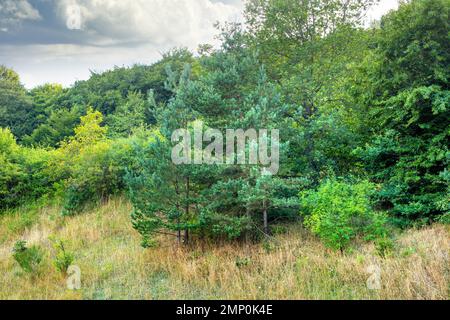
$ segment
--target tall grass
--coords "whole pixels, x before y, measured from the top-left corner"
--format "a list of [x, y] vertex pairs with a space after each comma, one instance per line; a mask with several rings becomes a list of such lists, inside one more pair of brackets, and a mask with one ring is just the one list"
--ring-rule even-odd
[[[450, 278], [449, 255], [450, 249], [449, 228], [441, 225], [406, 232], [398, 236], [393, 252], [385, 258], [380, 258], [372, 244], [358, 243], [343, 254], [327, 249], [317, 240], [299, 226], [290, 226], [286, 233], [276, 236], [270, 245], [258, 244], [225, 244], [221, 245], [193, 243], [190, 248], [178, 247], [173, 239], [162, 237], [158, 248], [141, 249], [139, 235], [132, 229], [129, 216], [131, 209], [130, 205], [124, 198], [115, 198], [96, 208], [75, 217], [62, 218], [59, 214], [60, 208], [56, 205], [42, 208], [33, 213], [31, 221], [19, 222], [27, 216], [26, 208], [0, 217], [0, 299], [7, 299], [448, 299]], [[82, 290], [72, 291], [67, 289], [65, 275], [58, 271], [53, 264], [55, 253], [50, 240], [55, 237], [64, 241], [66, 249], [74, 254], [74, 263], [81, 268]], [[38, 245], [46, 252], [39, 274], [33, 277], [24, 274], [11, 256], [11, 248], [19, 238]], [[366, 282], [370, 275], [367, 268], [372, 265], [380, 266], [381, 274], [381, 288], [377, 290], [368, 290]]]

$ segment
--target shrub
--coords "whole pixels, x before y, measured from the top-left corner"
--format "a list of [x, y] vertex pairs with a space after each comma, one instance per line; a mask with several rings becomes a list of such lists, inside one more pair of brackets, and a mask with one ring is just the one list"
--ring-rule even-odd
[[443, 224], [450, 225], [450, 213], [446, 213], [440, 217], [438, 221]]
[[11, 208], [23, 204], [26, 200], [35, 199], [51, 191], [53, 182], [51, 178], [48, 174], [50, 165], [49, 160], [52, 154], [51, 152], [43, 149], [22, 147], [17, 144], [15, 138], [9, 130], [0, 128], [0, 209]]
[[305, 217], [305, 226], [322, 239], [326, 245], [332, 248], [342, 250], [348, 245], [350, 241], [358, 235], [361, 235], [370, 240], [383, 236], [386, 232], [384, 215], [374, 212], [371, 205], [370, 196], [375, 186], [366, 181], [358, 182], [353, 184], [334, 180], [328, 180], [321, 184], [317, 191], [311, 190], [300, 193], [301, 214]]
[[66, 250], [64, 243], [62, 240], [53, 240], [53, 245], [56, 251], [56, 256], [54, 260], [54, 265], [58, 271], [62, 272], [63, 273], [67, 273], [69, 266], [73, 263], [74, 259], [74, 255]]
[[0, 128], [0, 208], [4, 208], [15, 205], [18, 201], [19, 196], [22, 192], [22, 183], [27, 178], [20, 163], [21, 161], [20, 148], [17, 144], [15, 138], [9, 130]]
[[59, 175], [65, 177], [65, 184], [63, 210], [62, 215], [71, 215], [80, 211], [87, 202], [100, 199], [116, 192], [121, 188], [124, 169], [118, 164], [114, 153], [113, 142], [106, 138], [106, 128], [100, 126], [102, 119], [101, 113], [92, 111], [90, 108], [87, 115], [81, 118], [81, 125], [75, 129], [75, 136], [63, 143], [54, 160], [56, 166], [60, 172]]
[[28, 248], [26, 245], [26, 241], [21, 240], [16, 242], [13, 248], [13, 257], [15, 260], [24, 271], [31, 274], [35, 274], [38, 270], [40, 263], [42, 262], [43, 254], [40, 248], [34, 245]]

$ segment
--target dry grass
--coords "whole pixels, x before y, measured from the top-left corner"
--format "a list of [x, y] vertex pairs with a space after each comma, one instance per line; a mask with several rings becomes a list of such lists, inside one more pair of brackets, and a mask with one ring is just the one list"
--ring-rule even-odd
[[[140, 238], [131, 227], [129, 218], [130, 206], [126, 200], [119, 198], [110, 201], [97, 209], [75, 217], [63, 219], [59, 215], [59, 208], [55, 206], [38, 209], [33, 213], [25, 212], [0, 217], [0, 299], [448, 299], [450, 273], [449, 260], [450, 244], [448, 227], [439, 225], [419, 230], [411, 230], [399, 236], [393, 253], [385, 259], [379, 258], [372, 244], [359, 244], [345, 254], [328, 250], [299, 226], [291, 227], [287, 233], [279, 236], [269, 246], [261, 244], [248, 245], [228, 244], [223, 246], [195, 245], [189, 248], [179, 248], [172, 240], [162, 241], [161, 247], [146, 250], [140, 247]], [[75, 254], [75, 263], [82, 269], [82, 289], [78, 291], [67, 290], [64, 276], [56, 270], [52, 263], [55, 254], [48, 237], [57, 237], [65, 241], [67, 249]], [[11, 256], [11, 249], [15, 241], [24, 239], [43, 248], [46, 253], [39, 275], [31, 277], [23, 273]], [[366, 281], [370, 275], [366, 270], [371, 264], [381, 267], [381, 290], [367, 290]]]

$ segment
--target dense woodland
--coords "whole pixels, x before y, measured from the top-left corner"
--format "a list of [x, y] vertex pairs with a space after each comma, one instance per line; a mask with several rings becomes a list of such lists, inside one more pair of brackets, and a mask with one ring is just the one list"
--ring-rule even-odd
[[[375, 0], [301, 0], [260, 0], [248, 0], [245, 11], [245, 27], [232, 23], [218, 26], [219, 48], [203, 44], [195, 54], [182, 48], [169, 51], [155, 64], [121, 67], [102, 73], [93, 73], [89, 80], [76, 82], [70, 89], [51, 83], [27, 91], [13, 70], [0, 65], [0, 210], [4, 212], [34, 201], [61, 199], [63, 216], [82, 214], [83, 209], [115, 194], [125, 194], [132, 202], [131, 222], [142, 237], [144, 247], [158, 246], [158, 235], [167, 233], [187, 245], [191, 241], [259, 241], [275, 232], [275, 222], [302, 223], [329, 247], [343, 251], [355, 237], [386, 244], [392, 229], [426, 225], [436, 222], [448, 223], [450, 206], [449, 138], [450, 134], [449, 85], [450, 57], [449, 24], [450, 0], [410, 0], [368, 27], [364, 23], [365, 13]], [[175, 129], [191, 127], [199, 119], [209, 127], [221, 130], [232, 128], [280, 129], [281, 143], [280, 172], [273, 176], [263, 175], [257, 166], [233, 165], [175, 165], [171, 160], [171, 134]]]

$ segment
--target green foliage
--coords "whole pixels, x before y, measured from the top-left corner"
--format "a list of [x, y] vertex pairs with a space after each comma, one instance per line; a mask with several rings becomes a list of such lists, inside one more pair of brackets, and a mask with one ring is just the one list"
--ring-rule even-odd
[[283, 225], [275, 225], [273, 226], [272, 226], [271, 230], [274, 235], [277, 235], [286, 234], [288, 231], [287, 227]]
[[133, 227], [142, 235], [146, 244], [153, 243], [152, 238], [156, 233], [176, 232], [181, 240], [181, 230], [192, 230], [199, 226], [198, 216], [195, 215], [195, 211], [191, 208], [198, 198], [195, 186], [191, 180], [193, 168], [173, 165], [171, 158], [171, 146], [159, 132], [155, 132], [150, 139], [140, 144], [134, 144], [133, 154], [136, 160], [136, 166], [129, 169], [126, 179], [129, 189], [130, 197], [135, 209], [132, 214]]
[[304, 222], [305, 226], [318, 236], [331, 248], [343, 250], [350, 242], [354, 238], [359, 235], [365, 236], [367, 239], [383, 236], [387, 231], [384, 227], [385, 219], [384, 215], [374, 212], [371, 205], [370, 195], [374, 192], [374, 187], [366, 181], [350, 183], [333, 180], [328, 180], [321, 184], [317, 191], [311, 190], [304, 191], [300, 193], [301, 214], [305, 218]]
[[[74, 86], [68, 93], [66, 99], [69, 105], [78, 105], [91, 106], [96, 110], [100, 112], [107, 117], [115, 113], [116, 109], [125, 104], [130, 94], [137, 93], [143, 95], [144, 100], [148, 99], [147, 94], [152, 89], [155, 94], [156, 103], [166, 103], [174, 94], [165, 88], [166, 75], [166, 69], [169, 65], [174, 72], [181, 72], [186, 63], [193, 63], [194, 59], [191, 53], [185, 49], [175, 49], [163, 54], [161, 60], [149, 66], [141, 65], [135, 65], [129, 68], [122, 67], [122, 68], [117, 67], [113, 70], [107, 71], [103, 73], [92, 73], [89, 80], [77, 82]], [[151, 113], [146, 111], [146, 123], [153, 123], [154, 120]]]
[[101, 126], [103, 118], [100, 112], [89, 109], [87, 115], [82, 117], [80, 126], [75, 128], [75, 135], [62, 144], [54, 161], [58, 163], [61, 177], [66, 177], [65, 182], [65, 191], [63, 215], [70, 215], [79, 212], [85, 204], [92, 200], [96, 200], [107, 196], [120, 190], [124, 170], [117, 164], [116, 151], [112, 146], [112, 142], [106, 138], [107, 128]]
[[74, 254], [66, 250], [65, 246], [63, 241], [58, 239], [53, 239], [53, 244], [54, 248], [56, 251], [56, 255], [54, 259], [54, 265], [57, 270], [62, 273], [66, 274], [68, 269], [72, 264], [74, 260]]
[[440, 215], [448, 211], [448, 203], [449, 129], [450, 110], [448, 85], [450, 54], [448, 37], [449, 21], [448, 16], [449, 2], [445, 0], [414, 0], [410, 3], [401, 5], [398, 11], [392, 12], [383, 18], [375, 41], [376, 49], [368, 68], [369, 85], [368, 89], [367, 106], [374, 131], [373, 141], [359, 152], [373, 181], [383, 185], [378, 194], [379, 205], [389, 210], [398, 222], [404, 225], [414, 221], [425, 223], [433, 221]]
[[350, 94], [355, 87], [351, 84], [355, 74], [355, 65], [368, 53], [366, 33], [358, 28], [362, 23], [364, 13], [374, 1], [368, 0], [342, 1], [338, 0], [324, 1], [308, 0], [301, 3], [295, 0], [253, 0], [247, 2], [246, 14], [251, 46], [260, 53], [260, 58], [267, 68], [269, 76], [281, 84], [284, 101], [290, 107], [284, 108], [283, 118], [289, 118], [294, 122], [288, 132], [284, 134], [290, 145], [289, 156], [286, 160], [293, 173], [308, 178], [314, 185], [330, 174], [345, 175], [355, 170], [352, 150], [363, 142], [363, 136], [358, 136], [356, 130], [360, 125], [361, 120], [355, 121], [355, 111], [352, 106], [356, 104], [355, 98]]
[[26, 213], [19, 212], [21, 213], [17, 214], [18, 218], [13, 220], [12, 221], [8, 223], [8, 230], [12, 233], [18, 234], [23, 232], [31, 227], [37, 222], [39, 217], [37, 212], [36, 212], [32, 210], [28, 211], [24, 212]]
[[242, 181], [238, 195], [239, 198], [244, 205], [246, 209], [247, 214], [258, 213], [263, 213], [264, 232], [267, 234], [270, 233], [269, 226], [268, 227], [269, 214], [280, 208], [298, 208], [298, 199], [295, 193], [299, 186], [299, 181], [292, 179], [282, 179], [269, 175], [261, 174], [260, 169], [252, 170], [250, 175], [247, 180]]
[[45, 173], [48, 168], [52, 153], [48, 151], [40, 149], [30, 149], [22, 147], [17, 144], [13, 135], [9, 130], [0, 128], [0, 209], [17, 206], [27, 200], [36, 198], [46, 193], [50, 190], [52, 182]]
[[446, 213], [442, 215], [438, 220], [438, 222], [448, 225], [450, 225], [450, 213]]
[[43, 254], [41, 249], [37, 246], [34, 245], [30, 247], [26, 247], [26, 241], [17, 241], [13, 248], [13, 257], [22, 269], [24, 271], [33, 275], [37, 273], [43, 258]]
[[[343, 56], [353, 49], [351, 45], [354, 29], [362, 24], [364, 14], [376, 0], [352, 0], [348, 1], [334, 0], [303, 0], [301, 4], [295, 0], [251, 0], [246, 3], [245, 14], [249, 32], [250, 42], [261, 54], [264, 63], [268, 66], [270, 74], [282, 81], [289, 83], [291, 79], [296, 81], [295, 89], [288, 85], [298, 93], [307, 114], [310, 115], [314, 112], [316, 100], [326, 88], [322, 88], [321, 84], [326, 83], [329, 79], [340, 75], [337, 71], [343, 67]], [[359, 54], [359, 52], [352, 50], [350, 54]]]
[[79, 120], [79, 114], [75, 114], [75, 119], [70, 119], [73, 121], [67, 121], [66, 117], [69, 112], [67, 109], [62, 108], [62, 103], [66, 92], [61, 85], [55, 84], [47, 84], [36, 87], [28, 92], [32, 106], [33, 113], [29, 115], [33, 117], [33, 123], [29, 133], [20, 137], [23, 144], [28, 145], [33, 145], [54, 146], [65, 137], [72, 134], [73, 122]]
[[383, 238], [378, 238], [375, 242], [375, 248], [377, 253], [380, 257], [385, 258], [389, 256], [393, 251], [395, 246], [395, 243], [391, 238], [387, 237], [381, 237]]
[[0, 192], [1, 206], [4, 207], [13, 201], [14, 196], [11, 197], [11, 186], [18, 185], [23, 177], [19, 163], [18, 158], [19, 148], [16, 143], [14, 137], [8, 129], [0, 129], [0, 177]]
[[278, 118], [285, 106], [277, 89], [268, 79], [265, 70], [254, 53], [245, 49], [243, 45], [242, 31], [236, 26], [231, 26], [229, 30], [223, 30], [224, 43], [221, 49], [201, 59], [202, 73], [197, 77], [193, 77], [193, 67], [186, 66], [180, 76], [169, 68], [166, 87], [173, 92], [174, 96], [167, 105], [155, 106], [155, 118], [161, 127], [160, 131], [164, 138], [139, 151], [135, 158], [140, 159], [139, 171], [135, 170], [128, 178], [131, 193], [131, 197], [135, 210], [133, 214], [134, 227], [145, 237], [166, 230], [178, 232], [182, 230], [208, 237], [234, 239], [242, 238], [250, 233], [258, 233], [263, 221], [266, 227], [268, 223], [268, 211], [283, 208], [288, 208], [297, 201], [288, 201], [297, 196], [291, 179], [277, 179], [262, 175], [263, 167], [252, 168], [251, 166], [227, 165], [216, 166], [174, 165], [171, 159], [171, 135], [174, 130], [181, 128], [190, 128], [195, 125], [196, 120], [202, 120], [207, 127], [223, 129], [228, 128], [277, 128]]
[[79, 108], [75, 107], [69, 110], [65, 109], [51, 111], [47, 119], [34, 130], [29, 136], [24, 136], [23, 143], [27, 145], [35, 145], [51, 147], [57, 147], [60, 142], [73, 135], [75, 126], [79, 124], [80, 120], [81, 112]]
[[57, 109], [59, 107], [60, 101], [64, 95], [65, 91], [61, 85], [57, 84], [45, 84], [34, 88], [30, 91], [30, 95], [33, 101], [34, 107], [39, 115], [47, 114], [53, 110]]
[[35, 125], [35, 113], [30, 99], [27, 94], [26, 90], [20, 82], [19, 77], [13, 70], [9, 69], [2, 65], [0, 65], [0, 128], [9, 128], [14, 135], [20, 139], [24, 136], [32, 132]]
[[200, 222], [201, 234], [210, 238], [217, 239], [221, 239], [234, 240], [241, 239], [250, 232], [253, 231], [252, 222], [250, 216], [230, 216], [222, 215], [217, 213], [213, 213], [206, 211], [201, 213]]
[[274, 252], [276, 248], [276, 245], [273, 240], [272, 242], [270, 239], [265, 239], [262, 244], [262, 246], [265, 252], [268, 253]]
[[236, 266], [239, 268], [243, 268], [248, 266], [251, 265], [252, 262], [250, 258], [246, 257], [243, 258], [239, 257], [236, 260]]
[[143, 94], [134, 93], [130, 92], [126, 100], [122, 105], [118, 106], [114, 114], [108, 117], [107, 121], [106, 121], [109, 127], [110, 135], [113, 137], [126, 137], [132, 134], [134, 130], [144, 126], [146, 120], [145, 115], [146, 107], [146, 103], [142, 95]]

